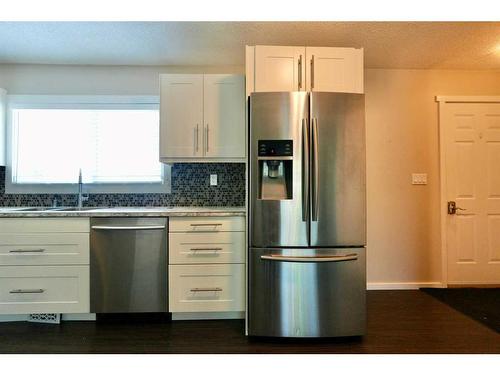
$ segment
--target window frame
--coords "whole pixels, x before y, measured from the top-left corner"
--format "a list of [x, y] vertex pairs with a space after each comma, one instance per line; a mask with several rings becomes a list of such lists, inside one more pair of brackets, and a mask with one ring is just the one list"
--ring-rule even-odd
[[[159, 96], [145, 95], [17, 95], [7, 95], [7, 100], [6, 157], [5, 194], [76, 194], [78, 185], [75, 177], [75, 183], [63, 184], [48, 183], [30, 184], [20, 184], [12, 182], [12, 171], [14, 140], [13, 136], [14, 128], [12, 111], [16, 109], [117, 109], [121, 107], [128, 109], [140, 108], [144, 109], [153, 108], [160, 110], [159, 105]], [[171, 165], [163, 164], [162, 173], [164, 182], [138, 183], [127, 182], [121, 183], [84, 183], [84, 193], [111, 193], [130, 194], [153, 193], [171, 193]]]

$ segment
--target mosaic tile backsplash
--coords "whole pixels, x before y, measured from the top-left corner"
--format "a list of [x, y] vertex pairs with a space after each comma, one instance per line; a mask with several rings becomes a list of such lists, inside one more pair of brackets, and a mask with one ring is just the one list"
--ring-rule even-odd
[[[171, 194], [154, 193], [134, 194], [90, 194], [89, 199], [84, 206], [99, 207], [137, 206], [141, 207], [156, 206], [168, 207], [173, 206], [228, 206], [232, 207], [245, 206], [245, 164], [241, 163], [182, 163], [173, 165], [171, 171]], [[77, 194], [71, 194], [5, 194], [5, 167], [0, 166], [0, 206], [51, 206], [55, 197], [59, 205], [66, 206], [77, 206]], [[218, 174], [218, 186], [209, 186], [210, 174]]]

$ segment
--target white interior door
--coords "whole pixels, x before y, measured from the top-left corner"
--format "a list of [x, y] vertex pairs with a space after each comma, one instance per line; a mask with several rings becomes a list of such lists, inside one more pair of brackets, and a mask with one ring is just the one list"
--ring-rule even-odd
[[305, 47], [287, 46], [255, 46], [255, 71], [254, 78], [255, 82], [254, 91], [259, 92], [292, 91], [305, 91]]
[[245, 80], [243, 75], [208, 74], [204, 76], [204, 129], [205, 135], [203, 148], [205, 156], [211, 158], [245, 158]]
[[308, 91], [331, 92], [363, 93], [363, 49], [328, 47], [306, 47], [306, 78]]
[[160, 158], [195, 158], [203, 156], [202, 146], [203, 142], [203, 74], [167, 74], [160, 77]]
[[444, 221], [446, 245], [447, 284], [500, 284], [500, 103], [441, 103], [440, 110], [442, 175], [444, 179], [443, 209], [449, 200], [455, 202], [458, 208], [454, 214], [447, 214]]

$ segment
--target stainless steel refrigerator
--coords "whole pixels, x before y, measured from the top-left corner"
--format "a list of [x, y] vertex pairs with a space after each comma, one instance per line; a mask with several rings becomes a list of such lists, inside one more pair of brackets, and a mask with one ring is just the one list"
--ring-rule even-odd
[[354, 94], [311, 92], [276, 92], [272, 93], [253, 93], [250, 98], [249, 173], [249, 217], [248, 334], [256, 336], [301, 337], [326, 337], [364, 335], [365, 330], [366, 265], [365, 254], [366, 235], [364, 95]]

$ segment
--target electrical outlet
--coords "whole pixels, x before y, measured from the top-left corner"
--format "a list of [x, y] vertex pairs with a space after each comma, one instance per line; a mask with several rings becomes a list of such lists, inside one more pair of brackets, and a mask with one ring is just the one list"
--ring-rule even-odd
[[213, 186], [217, 186], [217, 174], [211, 174], [210, 177], [210, 185]]
[[425, 173], [413, 173], [412, 176], [412, 184], [415, 185], [426, 185], [427, 183], [427, 174]]

